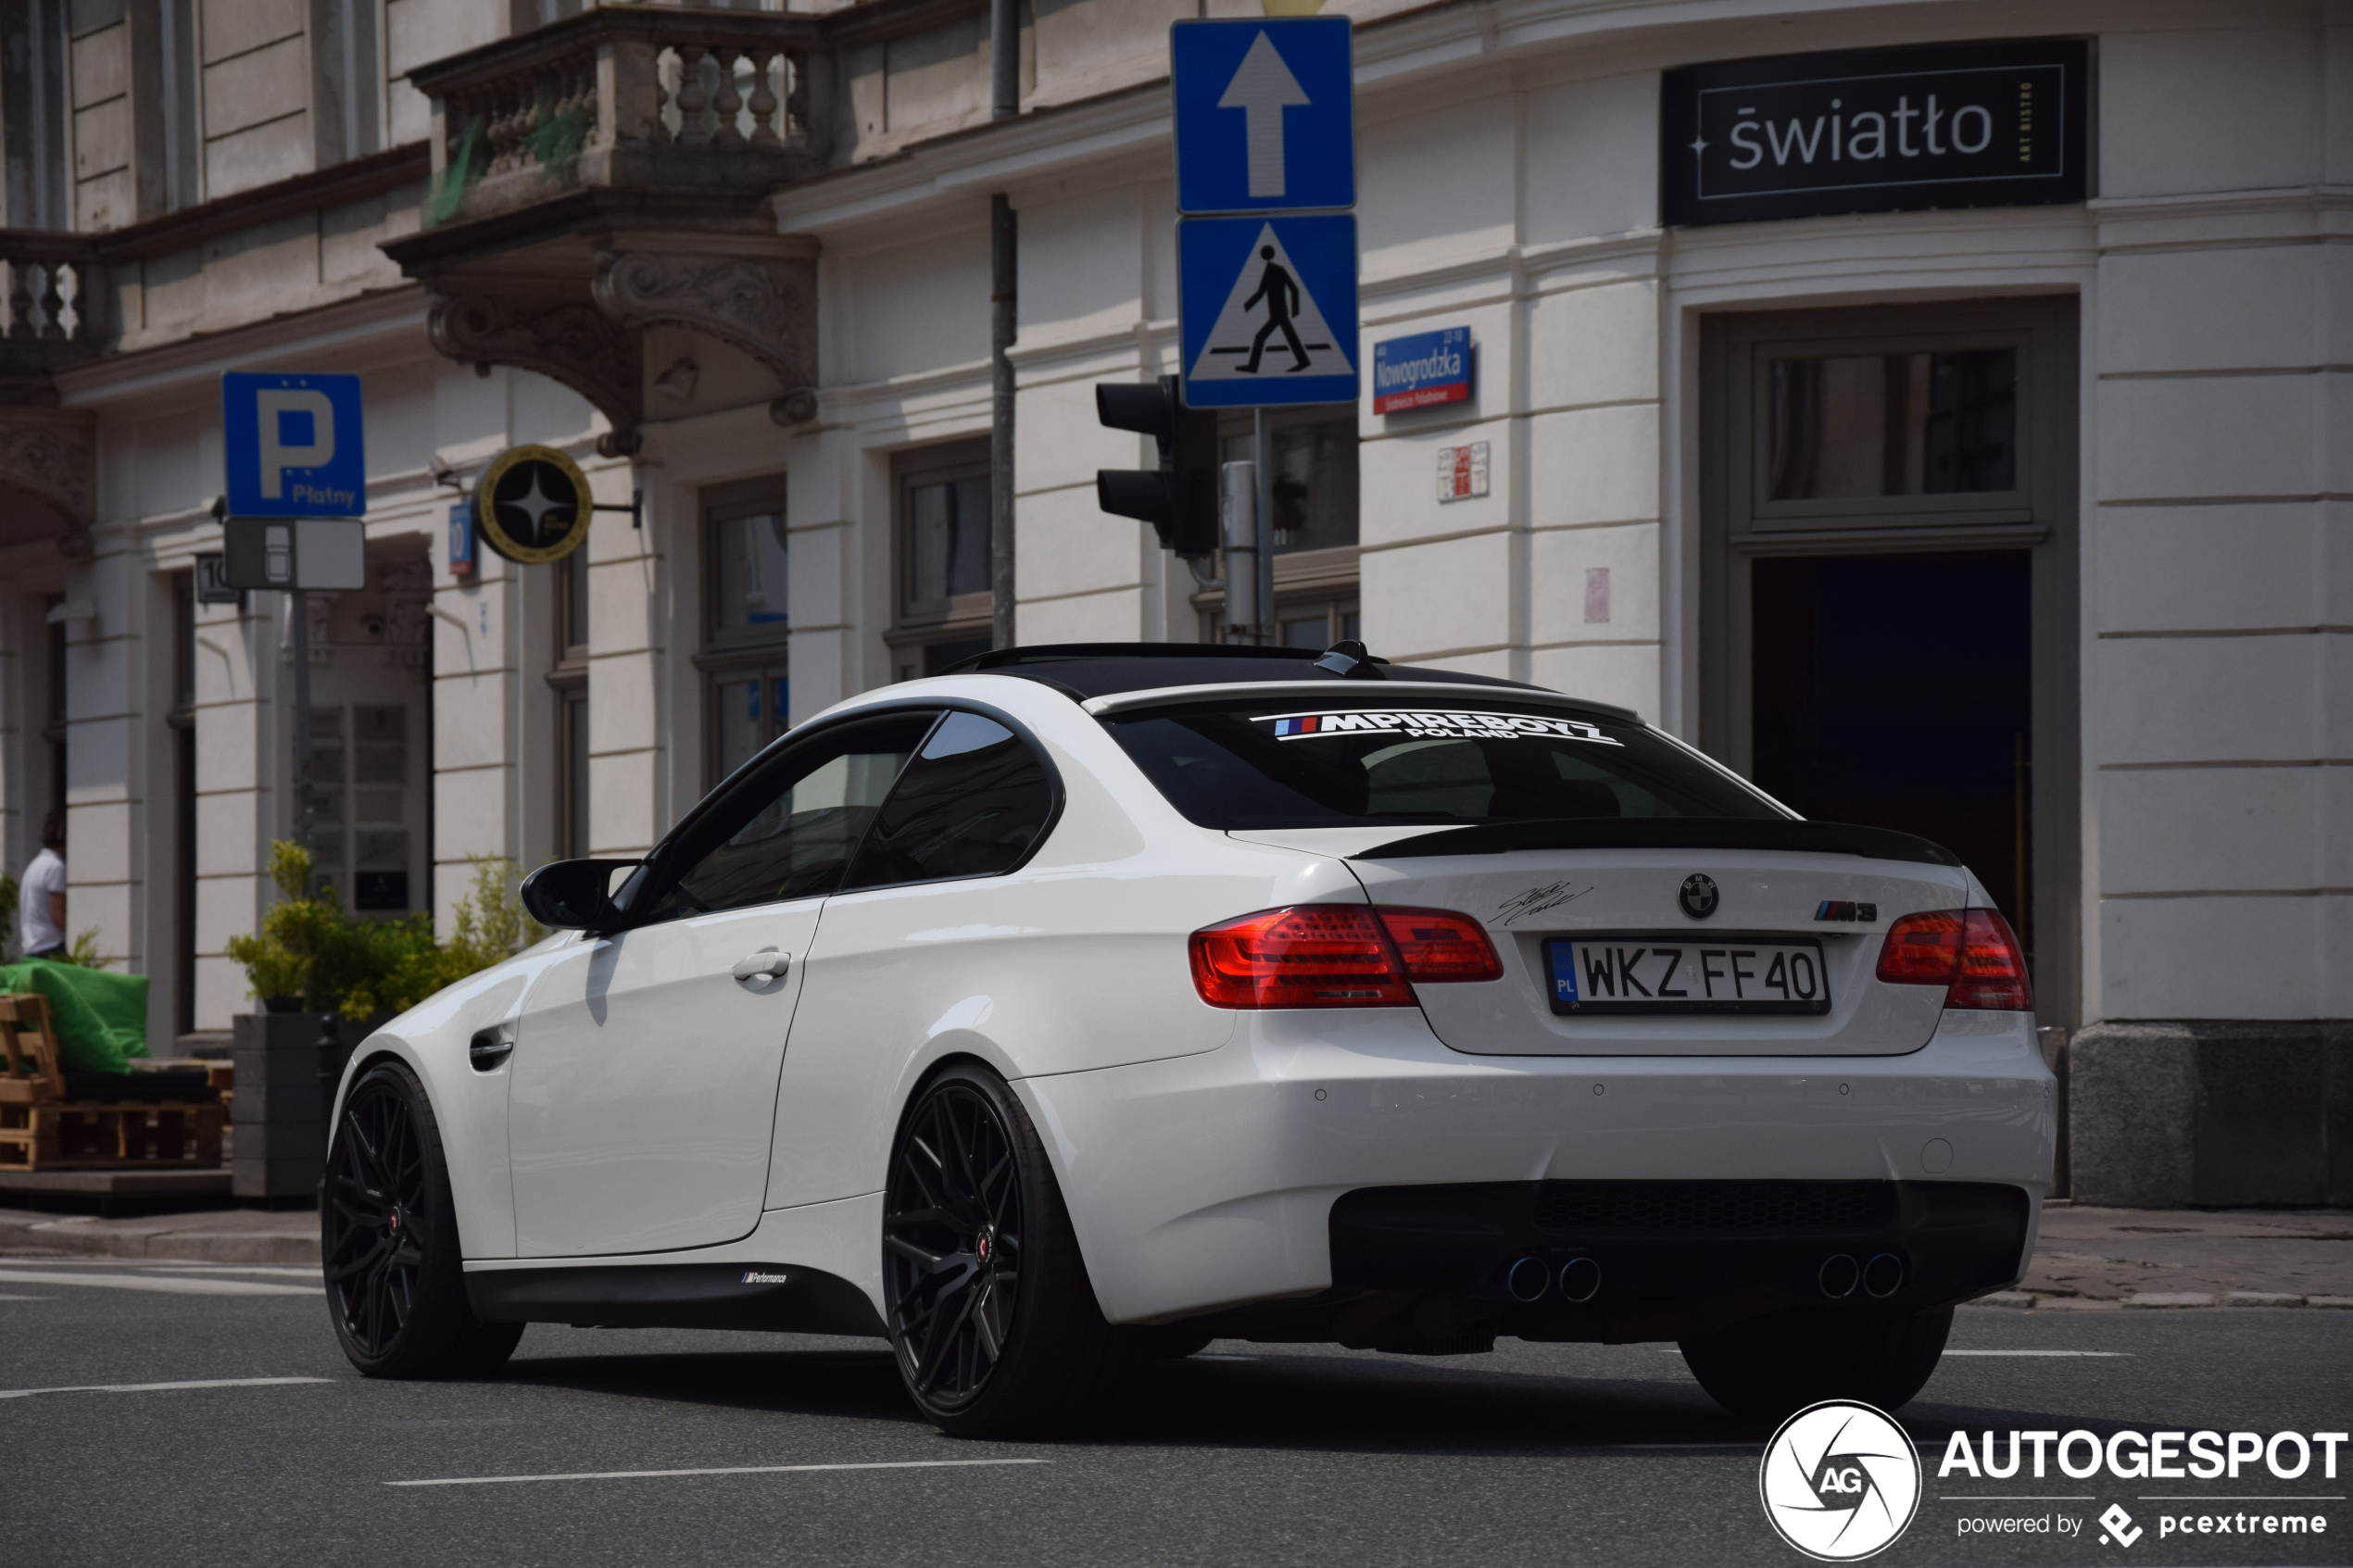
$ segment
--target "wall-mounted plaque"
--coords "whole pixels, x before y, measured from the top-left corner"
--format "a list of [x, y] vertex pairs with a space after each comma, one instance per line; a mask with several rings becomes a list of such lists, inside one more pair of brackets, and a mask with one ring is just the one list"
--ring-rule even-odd
[[1702, 65], [1666, 73], [1661, 107], [1662, 212], [1667, 224], [1694, 225], [1867, 212], [2078, 202], [2088, 194], [2089, 45], [2082, 40], [2027, 40], [1781, 56]]

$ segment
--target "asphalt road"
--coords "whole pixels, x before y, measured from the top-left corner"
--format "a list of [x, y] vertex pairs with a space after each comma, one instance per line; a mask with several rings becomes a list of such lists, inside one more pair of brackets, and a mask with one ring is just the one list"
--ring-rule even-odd
[[[1236, 1343], [1145, 1374], [1120, 1423], [1084, 1440], [1017, 1445], [950, 1441], [912, 1418], [886, 1354], [869, 1341], [534, 1326], [498, 1380], [472, 1385], [369, 1383], [348, 1370], [305, 1271], [0, 1257], [0, 1561], [15, 1568], [73, 1563], [543, 1563], [1239, 1564], [1797, 1563], [1762, 1518], [1755, 1478], [1766, 1431], [1724, 1415], [1691, 1380], [1673, 1348], [1500, 1345], [1492, 1355], [1430, 1361]], [[2353, 1314], [2307, 1309], [2048, 1314], [1978, 1308], [1960, 1314], [1953, 1354], [1900, 1419], [1920, 1449], [1928, 1478], [1917, 1518], [1880, 1562], [2353, 1562], [2348, 1451], [2335, 1479], [2274, 1480], [2259, 1466], [2234, 1483], [1938, 1481], [1936, 1464], [1955, 1428], [2346, 1430], [2353, 1385]], [[2323, 1515], [2325, 1536], [2159, 1538], [2146, 1494], [2329, 1498], [2330, 1501], [2171, 1506]], [[1961, 1537], [1964, 1515], [2074, 1516], [2081, 1536]], [[2147, 1531], [2131, 1549], [2100, 1544], [2096, 1514], [2116, 1500]], [[1983, 1502], [1965, 1494], [2089, 1495], [2088, 1502]]]

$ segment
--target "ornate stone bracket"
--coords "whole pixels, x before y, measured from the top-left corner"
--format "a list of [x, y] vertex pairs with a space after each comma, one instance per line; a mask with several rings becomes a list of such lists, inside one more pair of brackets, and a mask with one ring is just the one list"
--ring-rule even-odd
[[448, 358], [484, 370], [495, 363], [536, 371], [574, 389], [603, 413], [612, 428], [598, 443], [599, 451], [610, 458], [635, 452], [642, 412], [642, 336], [587, 305], [489, 292], [466, 292], [438, 296], [430, 312], [427, 332], [435, 348]]
[[44, 532], [36, 520], [45, 513], [57, 526], [57, 547], [68, 558], [87, 558], [93, 549], [89, 529], [94, 515], [95, 490], [94, 430], [93, 417], [82, 411], [21, 407], [0, 408], [0, 491], [31, 506], [0, 508], [0, 512], [16, 514], [0, 525], [0, 544], [17, 543]]
[[600, 251], [591, 291], [601, 311], [634, 332], [657, 325], [680, 327], [721, 340], [747, 353], [773, 372], [786, 391], [772, 410], [782, 420], [789, 412], [795, 423], [813, 415], [813, 401], [805, 392], [816, 380], [816, 270], [813, 258], [803, 256], [678, 254], [647, 250]]

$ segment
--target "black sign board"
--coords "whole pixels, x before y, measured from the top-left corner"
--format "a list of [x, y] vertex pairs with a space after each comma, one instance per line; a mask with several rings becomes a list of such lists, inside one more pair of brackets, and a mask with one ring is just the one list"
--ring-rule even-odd
[[1697, 66], [1666, 73], [1661, 109], [1662, 208], [1667, 224], [1693, 225], [1866, 212], [2078, 202], [2087, 196], [2088, 44], [2082, 40], [2029, 40], [1782, 56]]

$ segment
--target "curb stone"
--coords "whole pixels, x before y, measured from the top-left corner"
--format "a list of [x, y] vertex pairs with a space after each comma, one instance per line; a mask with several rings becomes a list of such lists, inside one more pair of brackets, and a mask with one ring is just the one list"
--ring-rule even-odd
[[223, 1212], [160, 1216], [142, 1221], [103, 1221], [89, 1217], [19, 1211], [0, 1213], [0, 1251], [62, 1253], [223, 1263], [317, 1264], [321, 1260], [317, 1217], [232, 1210]]

